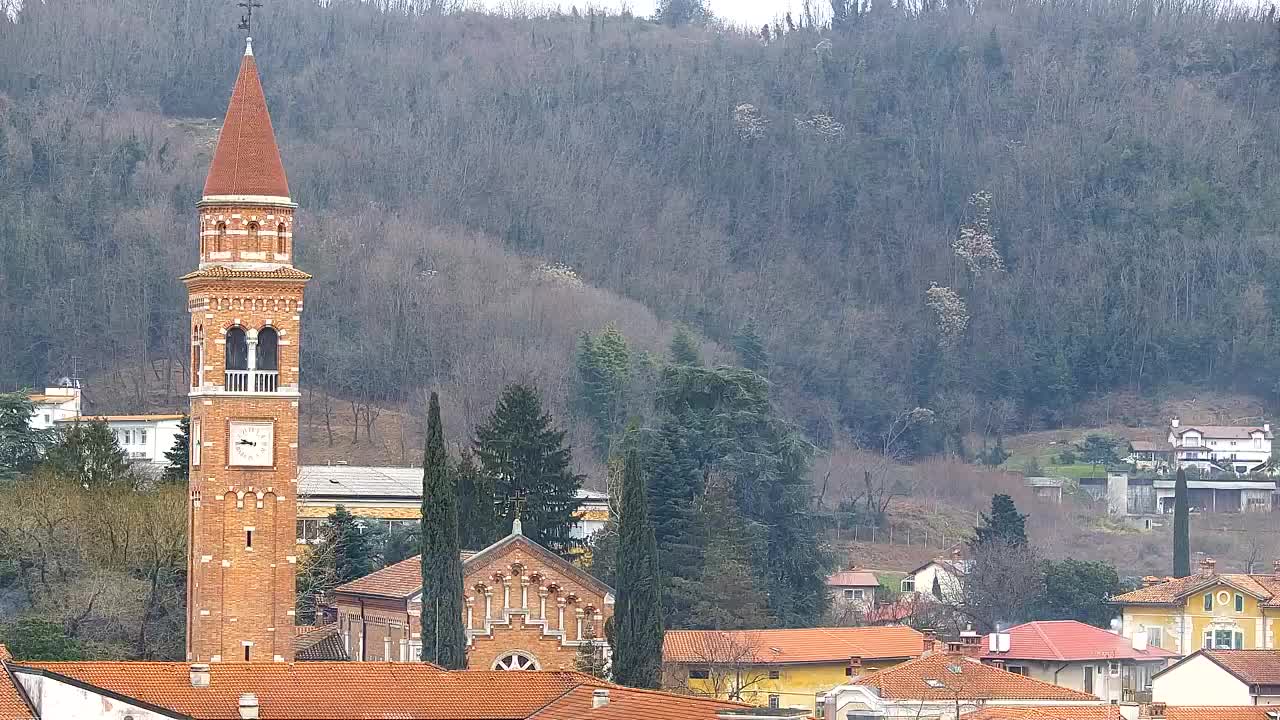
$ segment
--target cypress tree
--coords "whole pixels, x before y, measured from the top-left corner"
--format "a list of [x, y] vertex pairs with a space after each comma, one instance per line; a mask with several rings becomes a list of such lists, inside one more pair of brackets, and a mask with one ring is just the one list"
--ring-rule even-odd
[[982, 514], [982, 524], [975, 528], [976, 534], [972, 544], [978, 546], [994, 543], [1002, 543], [1010, 546], [1021, 547], [1026, 546], [1027, 540], [1025, 529], [1025, 521], [1028, 515], [1019, 513], [1011, 497], [1006, 494], [994, 494], [991, 503], [991, 514]]
[[1185, 470], [1179, 467], [1176, 475], [1175, 488], [1173, 575], [1179, 578], [1191, 575], [1190, 560], [1189, 515], [1189, 503], [1187, 481]]
[[615, 682], [629, 687], [656, 688], [660, 685], [663, 636], [663, 629], [657, 548], [652, 524], [648, 515], [648, 503], [644, 477], [638, 452], [633, 449], [627, 455], [623, 484], [617, 565], [614, 631], [610, 641], [614, 643], [613, 677]]
[[422, 660], [450, 669], [464, 669], [466, 665], [466, 642], [463, 621], [463, 578], [459, 546], [457, 497], [444, 444], [438, 396], [434, 391], [430, 397], [424, 462], [421, 538], [421, 562], [423, 585], [421, 617]]
[[[564, 444], [565, 432], [553, 427], [551, 416], [543, 411], [538, 393], [532, 386], [513, 384], [505, 389], [489, 419], [476, 429], [475, 449], [482, 471], [493, 484], [495, 500], [524, 498], [524, 507], [521, 516], [523, 534], [544, 547], [563, 553], [579, 543], [571, 535], [582, 500], [577, 496], [583, 477], [571, 471], [572, 450]], [[509, 505], [499, 516], [501, 529], [510, 528], [515, 512], [515, 505]]]

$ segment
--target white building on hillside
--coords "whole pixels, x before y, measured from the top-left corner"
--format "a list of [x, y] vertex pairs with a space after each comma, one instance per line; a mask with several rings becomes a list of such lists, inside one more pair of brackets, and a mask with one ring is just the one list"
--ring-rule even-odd
[[172, 449], [181, 431], [181, 422], [184, 416], [180, 414], [163, 415], [130, 415], [78, 416], [57, 421], [57, 426], [62, 427], [78, 422], [104, 421], [114, 434], [120, 447], [131, 462], [146, 463], [163, 466], [169, 463], [164, 454]]
[[1182, 425], [1177, 417], [1171, 420], [1168, 442], [1172, 446], [1177, 466], [1183, 468], [1195, 467], [1203, 471], [1218, 470], [1242, 474], [1261, 469], [1271, 457], [1273, 435], [1269, 423], [1251, 426]]
[[46, 430], [55, 427], [54, 423], [79, 416], [81, 412], [81, 391], [79, 387], [68, 386], [45, 388], [44, 393], [29, 394], [28, 397], [35, 406], [34, 412], [29, 423], [32, 428], [38, 430]]

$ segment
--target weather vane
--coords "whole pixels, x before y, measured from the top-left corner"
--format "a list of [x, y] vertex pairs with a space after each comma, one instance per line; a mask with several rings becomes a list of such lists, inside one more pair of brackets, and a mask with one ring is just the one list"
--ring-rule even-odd
[[241, 20], [237, 29], [244, 30], [248, 33], [252, 33], [252, 17], [253, 9], [262, 7], [262, 4], [253, 0], [245, 0], [236, 4], [245, 9], [245, 14], [242, 15]]

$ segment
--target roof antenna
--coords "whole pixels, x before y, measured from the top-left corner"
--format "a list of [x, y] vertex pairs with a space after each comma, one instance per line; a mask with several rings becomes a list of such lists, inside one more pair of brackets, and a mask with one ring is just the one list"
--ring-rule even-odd
[[[246, 31], [250, 36], [252, 32], [252, 17], [253, 9], [262, 7], [262, 3], [251, 0], [244, 0], [237, 3], [237, 6], [245, 9], [245, 13], [242, 16], [239, 24], [238, 29]], [[251, 37], [246, 37], [246, 55], [252, 55]]]

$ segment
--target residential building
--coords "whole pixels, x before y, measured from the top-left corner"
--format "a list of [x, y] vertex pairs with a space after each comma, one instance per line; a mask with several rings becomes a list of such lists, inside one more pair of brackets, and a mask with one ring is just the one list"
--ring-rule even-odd
[[[518, 520], [511, 534], [479, 552], [463, 556], [468, 668], [488, 670], [573, 670], [579, 647], [595, 645], [603, 655], [608, 654], [603, 625], [613, 614], [614, 591], [588, 573], [521, 534]], [[336, 588], [335, 594], [339, 633], [347, 656], [361, 661], [412, 661], [421, 656], [420, 620], [422, 587], [421, 560], [416, 556]]]
[[[340, 504], [364, 522], [379, 524], [386, 532], [405, 525], [416, 525], [420, 518], [423, 469], [419, 468], [353, 466], [342, 463], [331, 465], [300, 465], [298, 478], [297, 543], [304, 544], [319, 539], [321, 524]], [[582, 489], [577, 492], [582, 506], [572, 533], [574, 538], [585, 539], [604, 528], [609, 516], [609, 499], [607, 493]]]
[[1063, 489], [1067, 482], [1067, 478], [1059, 476], [1026, 476], [1023, 483], [1038, 499], [1059, 505], [1063, 498]]
[[126, 457], [132, 463], [166, 466], [169, 462], [165, 454], [171, 450], [181, 433], [181, 422], [185, 416], [178, 414], [143, 414], [139, 415], [102, 415], [78, 416], [55, 421], [56, 427], [64, 427], [80, 422], [100, 421], [106, 423]]
[[1172, 418], [1167, 441], [1172, 448], [1176, 466], [1182, 468], [1196, 468], [1205, 472], [1217, 470], [1243, 474], [1262, 469], [1270, 461], [1273, 436], [1269, 423], [1241, 426], [1201, 425], [1195, 424], [1182, 425], [1178, 418]]
[[0, 667], [0, 720], [291, 720], [393, 718], [404, 720], [633, 720], [641, 718], [680, 718], [684, 720], [765, 720], [742, 703], [621, 687], [574, 671], [515, 673], [484, 671], [447, 671], [428, 663], [367, 663], [311, 662], [302, 663], [60, 662], [17, 663], [9, 660]]
[[1155, 675], [1153, 683], [1153, 700], [1170, 705], [1192, 706], [1199, 705], [1234, 706], [1254, 705], [1273, 706], [1280, 705], [1280, 650], [1229, 650], [1198, 650]]
[[1151, 677], [1179, 656], [1171, 651], [1149, 645], [1144, 631], [1137, 631], [1130, 639], [1084, 623], [1068, 621], [1039, 621], [1020, 624], [1000, 633], [989, 635], [982, 661], [1018, 674], [1094, 695], [1112, 703], [1150, 701]]
[[1062, 687], [987, 665], [967, 655], [948, 653], [932, 653], [841, 685], [826, 693], [822, 702], [822, 712], [827, 720], [894, 718], [917, 720], [956, 720], [966, 714], [983, 708], [1001, 706], [1090, 707], [1103, 706], [1104, 702], [1092, 694]]
[[1145, 471], [1168, 472], [1173, 468], [1174, 453], [1171, 444], [1147, 440], [1134, 440], [1129, 442], [1128, 449], [1128, 455], [1125, 459], [1138, 470]]
[[953, 548], [948, 558], [935, 558], [907, 573], [906, 577], [901, 581], [900, 588], [901, 592], [911, 592], [931, 596], [938, 600], [945, 601], [956, 596], [960, 592], [962, 580], [970, 561], [963, 559], [961, 548]]
[[754, 705], [815, 711], [818, 699], [828, 690], [854, 677], [921, 656], [925, 646], [925, 636], [916, 630], [902, 626], [717, 631], [713, 630], [671, 630], [666, 633], [663, 649], [664, 687], [707, 696], [738, 699]]
[[879, 587], [879, 581], [874, 572], [863, 569], [856, 564], [828, 576], [826, 583], [834, 608], [864, 613], [874, 610], [876, 606], [876, 592]]
[[81, 413], [81, 390], [78, 385], [68, 380], [65, 385], [57, 387], [46, 387], [43, 393], [29, 394], [28, 398], [35, 407], [29, 422], [31, 428], [38, 430], [52, 429], [58, 421], [78, 417]]
[[294, 542], [298, 448], [298, 417], [303, 290], [310, 276], [294, 267], [294, 209], [250, 42], [246, 46], [197, 209], [198, 267], [181, 278], [189, 294], [181, 309], [190, 314], [190, 492], [187, 591], [187, 660], [201, 662], [292, 661], [297, 550]]
[[1122, 620], [1122, 633], [1127, 639], [1145, 631], [1150, 646], [1169, 650], [1179, 655], [1188, 655], [1200, 649], [1276, 649], [1277, 621], [1280, 617], [1280, 561], [1276, 562], [1272, 574], [1217, 573], [1214, 559], [1203, 559], [1196, 574], [1183, 578], [1144, 578], [1142, 588], [1114, 597], [1111, 602], [1119, 607]]

